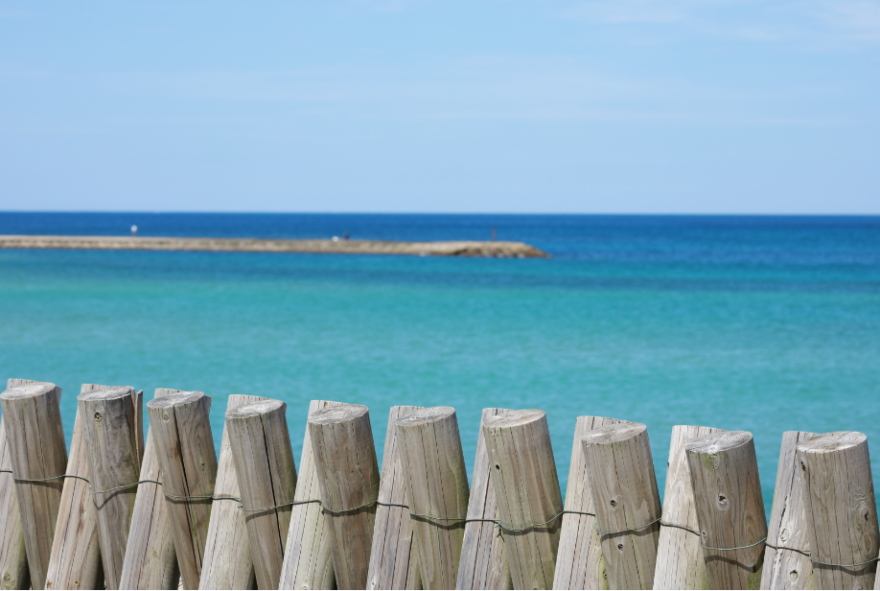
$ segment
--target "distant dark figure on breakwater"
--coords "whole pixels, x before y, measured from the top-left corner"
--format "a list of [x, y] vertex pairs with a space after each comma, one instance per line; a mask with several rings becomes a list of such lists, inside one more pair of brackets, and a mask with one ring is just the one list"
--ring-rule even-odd
[[342, 238], [344, 240], [349, 240], [349, 234], [346, 232], [344, 232]]

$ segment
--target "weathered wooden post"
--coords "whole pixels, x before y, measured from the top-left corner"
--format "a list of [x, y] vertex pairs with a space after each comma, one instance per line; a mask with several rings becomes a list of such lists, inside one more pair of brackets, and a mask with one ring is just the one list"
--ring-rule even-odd
[[217, 462], [209, 418], [211, 399], [200, 392], [183, 392], [155, 398], [147, 404], [151, 431], [161, 467], [161, 479], [172, 529], [174, 547], [185, 590], [198, 588], [212, 504], [212, 498], [217, 469]]
[[582, 439], [596, 512], [598, 528], [610, 589], [652, 589], [660, 527], [661, 506], [646, 425], [639, 423], [625, 423], [598, 428], [587, 433]]
[[834, 432], [815, 436], [798, 443], [797, 458], [805, 481], [806, 495], [806, 520], [816, 588], [827, 589], [869, 589], [874, 586], [880, 545], [875, 497], [866, 435], [858, 432]]
[[678, 425], [672, 429], [662, 510], [662, 521], [657, 552], [657, 563], [653, 585], [654, 590], [697, 589], [708, 589], [708, 581], [704, 556], [700, 544], [699, 527], [690, 475], [685, 450], [686, 444], [701, 437], [722, 431], [707, 427]]
[[245, 516], [257, 583], [260, 589], [278, 589], [296, 484], [296, 470], [286, 420], [286, 404], [277, 400], [266, 400], [241, 406], [226, 412], [226, 420], [241, 497], [242, 510]]
[[397, 441], [400, 448], [400, 462], [407, 487], [407, 502], [412, 516], [421, 582], [424, 589], [450, 589], [455, 587], [464, 532], [469, 492], [466, 470], [455, 411], [452, 407], [432, 407], [418, 410], [396, 421]]
[[[217, 474], [214, 491], [215, 501], [213, 505], [208, 530], [199, 587], [201, 589], [221, 589], [225, 590], [252, 589], [255, 583], [255, 574], [248, 536], [246, 521], [247, 514], [240, 510], [238, 501], [233, 500], [241, 497], [231, 446], [228, 426], [224, 427], [219, 453]], [[227, 413], [244, 405], [269, 400], [263, 397], [233, 394], [228, 397], [227, 406]]]
[[812, 573], [812, 565], [809, 554], [810, 548], [805, 506], [806, 502], [806, 486], [797, 457], [797, 445], [817, 435], [813, 433], [790, 431], [783, 434], [774, 495], [762, 572], [761, 589], [788, 589], [799, 590], [816, 588]]
[[606, 589], [608, 585], [604, 559], [596, 525], [595, 508], [582, 440], [593, 429], [627, 422], [612, 418], [589, 416], [577, 417], [568, 483], [564, 509], [573, 513], [563, 515], [559, 547], [554, 578], [553, 589]]
[[[64, 482], [52, 552], [47, 572], [46, 589], [94, 589], [104, 584], [103, 578], [95, 502], [90, 491], [89, 483], [90, 473], [84, 423], [89, 419], [77, 408], [66, 472], [69, 476]], [[80, 394], [105, 389], [109, 387], [83, 383]]]
[[550, 589], [553, 581], [561, 524], [563, 505], [545, 412], [538, 410], [519, 410], [487, 418], [483, 427], [491, 466], [495, 471], [493, 481], [514, 589]]
[[327, 408], [319, 411], [308, 419], [318, 478], [321, 487], [323, 510], [330, 537], [336, 581], [339, 589], [366, 589], [379, 482], [379, 471], [368, 411], [366, 406], [346, 404]]
[[367, 589], [421, 589], [412, 523], [406, 497], [407, 486], [399, 460], [400, 446], [397, 440], [396, 422], [423, 408], [412, 406], [394, 406], [390, 410], [383, 457], [383, 468], [381, 474], [369, 569]]
[[[329, 533], [322, 512], [320, 503], [310, 502], [321, 498], [321, 492], [317, 477], [310, 434], [307, 423], [305, 432], [298, 478], [294, 499], [296, 503], [292, 509], [279, 589], [335, 589], [335, 578], [332, 561]], [[309, 407], [309, 417], [324, 408], [341, 404], [333, 401], [312, 400]]]
[[[0, 514], [6, 517], [0, 521], [0, 588], [9, 589], [26, 589], [30, 587], [29, 573], [19, 508], [15, 490], [15, 482], [12, 475], [11, 453], [7, 444], [6, 431], [2, 415], [0, 415]], [[7, 389], [30, 383], [38, 383], [30, 380], [7, 379]]]
[[471, 486], [467, 517], [470, 521], [466, 523], [459, 568], [455, 589], [473, 590], [482, 589], [497, 590], [512, 589], [512, 584], [502, 531], [491, 521], [498, 521], [497, 501], [492, 480], [494, 471], [490, 466], [485, 437], [482, 427], [489, 417], [512, 412], [507, 409], [487, 408], [482, 411], [481, 428], [479, 433]]
[[741, 431], [730, 431], [704, 436], [692, 441], [685, 446], [691, 478], [710, 588], [715, 589], [754, 589], [760, 584], [767, 525], [752, 433]]
[[89, 465], [91, 494], [96, 507], [98, 536], [100, 544], [105, 583], [108, 589], [119, 589], [122, 570], [140, 471], [139, 444], [137, 438], [140, 431], [136, 424], [135, 402], [136, 393], [133, 388], [126, 386], [102, 388], [80, 394], [78, 398], [78, 411], [83, 417], [84, 438]]
[[[0, 522], [0, 589], [24, 589], [30, 587], [28, 568], [20, 515], [15, 490], [15, 484], [12, 474], [11, 453], [7, 445], [5, 424], [0, 415], [0, 514], [5, 517]], [[7, 390], [30, 381], [25, 380], [8, 379]]]
[[58, 477], [66, 474], [67, 456], [59, 406], [61, 389], [50, 383], [28, 382], [8, 389], [0, 395], [6, 436], [27, 557], [31, 584], [36, 590], [44, 588], [64, 479]]
[[[161, 470], [151, 427], [147, 433], [141, 465], [141, 469], [129, 535], [120, 581], [120, 589], [177, 589], [180, 581], [180, 574], [177, 563], [167, 505], [161, 486]], [[156, 398], [181, 392], [173, 389], [157, 388], [154, 394]]]

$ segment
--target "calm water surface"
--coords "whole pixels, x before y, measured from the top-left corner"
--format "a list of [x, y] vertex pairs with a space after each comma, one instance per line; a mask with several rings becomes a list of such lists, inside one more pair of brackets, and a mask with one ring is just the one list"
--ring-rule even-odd
[[286, 400], [293, 443], [298, 463], [309, 399], [320, 398], [368, 405], [380, 459], [390, 405], [455, 406], [468, 467], [472, 466], [482, 407], [537, 408], [547, 411], [561, 485], [565, 490], [576, 415], [603, 415], [647, 423], [662, 493], [671, 427], [676, 424], [696, 424], [754, 433], [766, 505], [769, 513], [782, 431], [859, 430], [869, 435], [875, 479], [880, 470], [880, 217], [463, 216], [429, 215], [0, 214], [1, 234], [124, 234], [136, 223], [142, 235], [185, 236], [327, 237], [347, 232], [354, 238], [415, 240], [488, 239], [495, 225], [500, 239], [526, 241], [554, 255], [551, 260], [497, 260], [289, 254], [53, 251], [0, 250], [0, 376], [52, 381], [65, 388], [62, 404], [67, 437], [71, 435], [80, 383], [127, 384], [151, 392], [156, 387], [200, 390], [214, 398], [215, 443], [219, 443], [227, 394], [237, 392]]

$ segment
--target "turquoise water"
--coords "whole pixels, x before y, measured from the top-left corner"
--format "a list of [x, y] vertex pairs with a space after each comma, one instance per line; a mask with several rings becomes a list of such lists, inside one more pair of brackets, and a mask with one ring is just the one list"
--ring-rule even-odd
[[0, 233], [123, 233], [136, 222], [144, 235], [329, 236], [347, 231], [357, 238], [486, 238], [496, 225], [500, 239], [525, 240], [555, 255], [551, 260], [500, 260], [321, 255], [0, 250], [0, 376], [50, 381], [62, 386], [65, 432], [71, 435], [80, 383], [129, 384], [151, 395], [155, 387], [201, 390], [213, 398], [212, 423], [219, 444], [226, 396], [233, 392], [284, 399], [298, 463], [309, 399], [319, 398], [368, 405], [380, 460], [390, 405], [455, 406], [469, 470], [474, 456], [482, 407], [540, 408], [547, 412], [561, 485], [565, 490], [576, 415], [608, 415], [647, 424], [662, 493], [671, 426], [697, 424], [753, 432], [768, 514], [783, 430], [859, 430], [869, 435], [875, 478], [880, 467], [880, 218], [809, 218], [546, 216], [241, 216], [125, 214], [0, 214]]

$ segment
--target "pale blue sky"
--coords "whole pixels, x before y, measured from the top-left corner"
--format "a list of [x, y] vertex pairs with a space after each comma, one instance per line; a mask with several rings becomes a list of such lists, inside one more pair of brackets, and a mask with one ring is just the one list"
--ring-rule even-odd
[[880, 213], [880, 1], [599, 0], [579, 2], [458, 1], [389, 2], [10, 2], [0, 0], [0, 210], [655, 213]]

